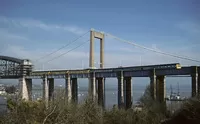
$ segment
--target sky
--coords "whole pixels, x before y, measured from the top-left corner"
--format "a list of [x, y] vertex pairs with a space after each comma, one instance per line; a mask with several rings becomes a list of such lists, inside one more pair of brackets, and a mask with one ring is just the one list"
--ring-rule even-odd
[[[196, 0], [157, 0], [147, 1], [125, 0], [121, 1], [107, 0], [96, 1], [92, 0], [43, 0], [44, 1], [38, 0], [31, 1], [25, 0], [0, 0], [0, 55], [10, 56], [25, 59], [29, 59], [33, 62], [35, 70], [60, 69], [68, 69], [87, 68], [89, 65], [89, 42], [78, 48], [52, 61], [48, 61], [89, 40], [89, 33], [69, 46], [43, 59], [38, 59], [45, 55], [54, 51], [65, 45], [89, 31], [92, 27], [96, 30], [111, 34], [120, 38], [126, 40], [142, 45], [146, 47], [169, 53], [192, 58], [196, 60], [200, 60], [199, 50], [200, 44], [200, 1]], [[200, 65], [200, 63], [174, 58], [145, 50], [117, 40], [109, 36], [105, 36], [105, 67], [144, 65], [168, 63], [180, 62], [183, 65]], [[95, 40], [95, 66], [98, 67], [99, 59], [100, 44], [98, 40]]]

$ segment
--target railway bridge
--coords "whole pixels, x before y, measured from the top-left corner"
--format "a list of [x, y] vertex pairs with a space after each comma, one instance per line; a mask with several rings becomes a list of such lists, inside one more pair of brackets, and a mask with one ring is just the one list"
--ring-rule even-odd
[[125, 104], [126, 108], [130, 108], [133, 101], [132, 100], [134, 94], [132, 94], [132, 78], [139, 77], [149, 77], [150, 80], [151, 94], [154, 99], [164, 103], [166, 97], [165, 78], [167, 76], [174, 76], [178, 75], [191, 76], [192, 91], [191, 96], [194, 97], [200, 94], [200, 78], [198, 77], [200, 71], [200, 67], [196, 66], [181, 67], [180, 63], [175, 63], [155, 65], [137, 66], [122, 67], [112, 68], [92, 69], [72, 70], [57, 70], [37, 71], [33, 71], [33, 66], [29, 59], [24, 60], [6, 56], [0, 56], [0, 79], [19, 79], [20, 87], [20, 93], [22, 98], [26, 100], [31, 100], [32, 90], [32, 79], [39, 79], [43, 80], [43, 99], [47, 102], [51, 99], [53, 94], [54, 88], [54, 79], [64, 79], [66, 83], [65, 82], [66, 88], [66, 96], [69, 102], [72, 101], [76, 103], [78, 100], [78, 85], [77, 78], [87, 78], [93, 81], [89, 83], [88, 92], [90, 96], [98, 101], [98, 104], [104, 107], [105, 105], [105, 88], [106, 78], [117, 78], [119, 82], [115, 82], [118, 84], [118, 106]]

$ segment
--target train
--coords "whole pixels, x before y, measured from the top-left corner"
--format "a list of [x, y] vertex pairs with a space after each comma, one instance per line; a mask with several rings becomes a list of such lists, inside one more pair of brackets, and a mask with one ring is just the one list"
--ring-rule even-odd
[[99, 69], [94, 69], [91, 71], [98, 72], [103, 72], [101, 71], [105, 72], [118, 71], [136, 71], [145, 70], [160, 69], [181, 69], [181, 67], [180, 63], [172, 63], [170, 64], [164, 64], [154, 65], [138, 66], [133, 66], [123, 67], [121, 66], [117, 68], [113, 68]]
[[173, 63], [169, 64], [165, 64], [155, 65], [139, 66], [135, 66], [123, 67], [121, 66], [117, 68], [108, 68], [100, 69], [92, 68], [92, 69], [90, 68], [86, 69], [70, 70], [59, 70], [43, 71], [35, 71], [30, 74], [32, 75], [44, 75], [44, 74], [48, 75], [55, 74], [55, 75], [60, 74], [75, 74], [86, 73], [90, 73], [95, 72], [93, 73], [100, 72], [110, 72], [127, 71], [137, 71], [144, 70], [161, 69], [181, 69], [181, 67], [180, 63]]
[[125, 69], [138, 70], [143, 70], [158, 69], [173, 69], [171, 68], [176, 69], [181, 69], [181, 67], [180, 63], [174, 63], [170, 64], [164, 64], [154, 65], [140, 66], [135, 66], [129, 67], [131, 66], [127, 67], [120, 67], [117, 69], [123, 69], [121, 70]]

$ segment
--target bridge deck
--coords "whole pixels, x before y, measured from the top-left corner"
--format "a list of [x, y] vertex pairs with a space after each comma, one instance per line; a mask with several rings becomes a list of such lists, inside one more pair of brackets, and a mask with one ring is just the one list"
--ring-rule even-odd
[[42, 76], [47, 75], [49, 79], [50, 78], [64, 78], [67, 76], [65, 75], [70, 75], [71, 78], [87, 78], [91, 77], [91, 74], [94, 74], [95, 77], [100, 77], [113, 78], [117, 77], [119, 72], [123, 72], [124, 77], [129, 77], [127, 76], [136, 77], [148, 77], [152, 75], [152, 70], [155, 69], [155, 74], [158, 75], [181, 75], [191, 75], [192, 71], [192, 69], [191, 67], [187, 67], [177, 68], [177, 64], [179, 63], [174, 63], [172, 64], [157, 65], [143, 66], [138, 66], [124, 67], [114, 68], [96, 69], [92, 69], [74, 70], [56, 70], [50, 71], [52, 70], [46, 71], [36, 71], [32, 72], [30, 76], [27, 76], [27, 78], [42, 78]]

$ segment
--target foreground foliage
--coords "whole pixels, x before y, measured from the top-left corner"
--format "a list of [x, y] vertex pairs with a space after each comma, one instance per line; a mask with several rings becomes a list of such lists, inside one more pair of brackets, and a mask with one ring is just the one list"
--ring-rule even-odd
[[198, 99], [187, 101], [182, 108], [182, 109], [173, 115], [170, 115], [166, 110], [166, 105], [153, 101], [150, 97], [149, 88], [148, 86], [145, 92], [140, 101], [145, 105], [142, 111], [135, 111], [132, 109], [126, 110], [114, 108], [110, 110], [104, 110], [99, 107], [96, 103], [89, 99], [85, 100], [85, 102], [81, 104], [75, 105], [77, 104], [67, 104], [66, 99], [62, 97], [57, 97], [54, 101], [49, 103], [48, 108], [43, 101], [32, 101], [26, 102], [22, 100], [17, 102], [11, 101], [13, 100], [8, 100], [9, 113], [4, 116], [0, 118], [0, 123], [5, 124], [104, 124], [160, 124], [164, 119], [171, 118], [163, 123], [171, 124], [176, 123], [180, 123], [180, 118], [185, 118], [186, 121], [189, 117], [191, 123], [199, 122], [200, 116], [200, 100]]
[[200, 99], [198, 96], [197, 98], [193, 98], [185, 102], [181, 108], [181, 109], [176, 112], [169, 120], [165, 121], [166, 122], [162, 124], [172, 124], [181, 123], [196, 124], [200, 124]]
[[54, 123], [61, 124], [73, 124], [100, 124], [104, 123], [109, 124], [120, 124], [124, 123], [127, 124], [136, 123], [141, 124], [154, 123], [158, 123], [161, 119], [157, 117], [157, 115], [151, 113], [146, 110], [141, 111], [143, 112], [135, 112], [131, 109], [126, 111], [124, 110], [113, 109], [109, 111], [105, 111], [98, 107], [94, 102], [90, 100], [86, 100], [83, 104], [78, 105], [70, 104], [64, 104], [64, 102], [55, 103], [51, 103], [48, 108], [46, 108], [43, 102], [28, 102], [22, 101], [18, 104], [10, 105], [12, 108], [10, 112], [1, 119], [1, 123], [8, 124], [40, 124], [44, 123], [49, 124], [56, 124]]

